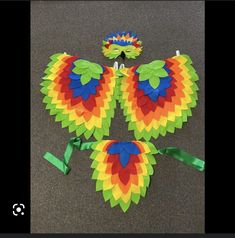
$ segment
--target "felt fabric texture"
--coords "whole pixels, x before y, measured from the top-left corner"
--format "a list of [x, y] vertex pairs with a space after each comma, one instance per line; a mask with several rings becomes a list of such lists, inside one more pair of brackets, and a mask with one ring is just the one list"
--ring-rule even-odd
[[[74, 135], [61, 127], [49, 114], [42, 102], [43, 96], [40, 92], [41, 77], [51, 55], [60, 52], [76, 55], [93, 62], [112, 66], [114, 61], [105, 58], [101, 51], [103, 38], [110, 32], [129, 30], [133, 31], [143, 43], [143, 53], [135, 60], [126, 60], [125, 65], [130, 66], [167, 58], [173, 56], [177, 49], [191, 57], [200, 79], [198, 83], [199, 89], [197, 107], [192, 110], [193, 115], [183, 127], [175, 132], [151, 141], [158, 149], [169, 146], [177, 146], [198, 157], [204, 159], [204, 26], [204, 2], [186, 1], [182, 2], [162, 1], [89, 1], [69, 2], [46, 1], [42, 2], [31, 2], [31, 233], [85, 233], [89, 232], [104, 233], [204, 233], [204, 174], [166, 156], [161, 156], [153, 174], [151, 178], [151, 183], [145, 198], [141, 199], [138, 205], [133, 205], [125, 214], [118, 208], [110, 208], [109, 204], [104, 202], [102, 194], [95, 192], [95, 182], [91, 179], [92, 171], [90, 167], [92, 161], [89, 159], [90, 151], [76, 151], [73, 155], [70, 163], [71, 171], [66, 177], [43, 159], [43, 155], [47, 150], [61, 158], [68, 141]], [[103, 139], [114, 139], [122, 141], [130, 141], [134, 139], [133, 132], [128, 130], [122, 110], [118, 104], [110, 130], [110, 136]], [[121, 59], [117, 60], [122, 63]]]

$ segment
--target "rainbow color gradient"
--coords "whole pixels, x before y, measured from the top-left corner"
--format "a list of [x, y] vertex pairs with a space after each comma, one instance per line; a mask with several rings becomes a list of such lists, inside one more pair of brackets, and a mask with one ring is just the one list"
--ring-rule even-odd
[[129, 31], [130, 32], [128, 32], [122, 31], [124, 32], [120, 32], [112, 33], [106, 36], [103, 42], [103, 46], [104, 44], [107, 48], [112, 44], [116, 44], [122, 46], [132, 45], [138, 48], [141, 47], [142, 43], [137, 37], [137, 35]]
[[156, 161], [153, 154], [157, 154], [157, 150], [153, 144], [149, 142], [131, 141], [133, 142], [119, 142], [115, 140], [104, 140], [95, 143], [92, 147], [93, 151], [90, 157], [93, 161], [90, 167], [94, 169], [92, 179], [96, 180], [96, 191], [102, 191], [103, 195], [105, 201], [109, 201], [112, 208], [119, 205], [124, 212], [126, 212], [130, 206], [131, 202], [138, 204], [141, 197], [145, 197], [147, 189], [150, 183], [150, 177], [154, 172], [153, 165], [155, 165]]
[[[101, 139], [104, 135], [108, 136], [112, 117], [114, 116], [114, 110], [116, 106], [116, 100], [114, 96], [116, 83], [116, 76], [113, 68], [107, 67], [103, 67], [84, 61], [78, 62], [82, 59], [78, 57], [60, 53], [51, 56], [51, 61], [45, 71], [45, 76], [43, 79], [41, 92], [45, 95], [43, 102], [46, 103], [46, 109], [50, 110], [50, 115], [55, 115], [55, 121], [61, 122], [63, 128], [68, 127], [69, 132], [75, 132], [77, 136], [84, 135], [87, 140], [93, 135], [97, 140]], [[82, 78], [86, 69], [88, 72], [88, 77]], [[85, 83], [81, 83], [83, 78]], [[93, 68], [94, 70], [93, 74], [91, 73]]]
[[149, 80], [140, 81], [140, 74], [136, 71], [138, 71], [139, 66], [133, 66], [127, 70], [127, 76], [122, 81], [120, 88], [121, 91], [119, 101], [126, 117], [126, 121], [128, 121], [128, 129], [134, 131], [135, 138], [138, 140], [143, 138], [148, 142], [152, 137], [156, 139], [160, 135], [165, 136], [167, 132], [174, 133], [176, 128], [182, 128], [183, 123], [187, 122], [187, 118], [192, 115], [191, 109], [195, 107], [198, 99], [197, 94], [198, 88], [195, 82], [199, 79], [195, 70], [192, 66], [192, 62], [189, 56], [185, 55], [180, 55], [161, 61], [165, 64], [162, 69], [166, 72], [166, 76], [160, 78], [160, 84], [155, 88], [152, 87]]

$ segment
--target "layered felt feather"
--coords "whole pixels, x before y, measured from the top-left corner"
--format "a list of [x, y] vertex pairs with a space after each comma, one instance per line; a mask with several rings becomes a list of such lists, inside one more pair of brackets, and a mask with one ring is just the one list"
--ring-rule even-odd
[[141, 196], [145, 197], [148, 186], [149, 188], [150, 178], [154, 171], [152, 166], [157, 163], [153, 155], [157, 153], [157, 149], [149, 142], [131, 141], [133, 142], [120, 142], [113, 140], [105, 140], [94, 143], [92, 146], [93, 152], [90, 157], [93, 161], [91, 166], [94, 170], [92, 177], [92, 179], [96, 180], [96, 191], [102, 191], [103, 195], [105, 201], [110, 201], [111, 208], [118, 204], [125, 213], [130, 206], [131, 202], [138, 204]]
[[195, 82], [198, 80], [198, 76], [193, 68], [191, 58], [186, 55], [180, 55], [161, 61], [154, 61], [149, 64], [131, 67], [127, 71], [128, 76], [124, 77], [122, 80], [120, 88], [121, 91], [119, 99], [127, 121], [128, 121], [128, 130], [134, 130], [134, 135], [137, 140], [143, 138], [148, 141], [153, 137], [156, 139], [159, 135], [165, 136], [167, 132], [174, 133], [175, 128], [182, 128], [183, 123], [186, 122], [188, 117], [192, 115], [191, 111], [196, 105], [198, 88]]
[[43, 79], [41, 92], [45, 95], [43, 102], [46, 103], [46, 109], [50, 109], [50, 115], [56, 115], [55, 120], [61, 122], [63, 128], [68, 126], [69, 132], [75, 132], [77, 136], [84, 135], [86, 139], [90, 138], [92, 135], [99, 140], [105, 135], [109, 136], [109, 131], [111, 119], [114, 115], [114, 110], [116, 106], [114, 95], [116, 81], [116, 77], [114, 73], [114, 69], [103, 66], [81, 59], [78, 57], [59, 53], [50, 57], [51, 60], [45, 71], [45, 76]]

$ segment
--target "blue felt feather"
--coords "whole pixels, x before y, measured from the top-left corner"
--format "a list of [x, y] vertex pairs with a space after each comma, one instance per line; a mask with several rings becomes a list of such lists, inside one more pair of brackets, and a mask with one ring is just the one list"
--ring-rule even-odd
[[[71, 81], [69, 85], [69, 87], [73, 92], [73, 97], [75, 98], [79, 96], [81, 96], [83, 100], [88, 100], [90, 95], [92, 94], [95, 95], [96, 93], [96, 87], [100, 84], [99, 80], [91, 78], [91, 79], [87, 84], [83, 85], [82, 85], [80, 80], [81, 76], [80, 74], [71, 73], [70, 75], [69, 73], [69, 79], [70, 77]], [[71, 71], [75, 66], [73, 65], [71, 69]], [[101, 76], [100, 77], [101, 79]]]
[[72, 72], [72, 73], [69, 74], [69, 78], [72, 79], [76, 80], [80, 80], [81, 76], [82, 75], [76, 74]]
[[[96, 94], [96, 86], [100, 85], [99, 84], [99, 81], [96, 79], [91, 79], [88, 84], [83, 85], [79, 82], [78, 83], [77, 81], [78, 85], [82, 85], [80, 87], [73, 88], [73, 97], [76, 97], [81, 96], [84, 100], [88, 100], [89, 96], [92, 94]], [[72, 80], [71, 84], [75, 84]]]
[[124, 168], [126, 167], [130, 159], [130, 154], [126, 153], [125, 151], [121, 151], [120, 154], [120, 162]]
[[107, 35], [106, 34], [105, 41], [107, 41], [111, 38], [115, 37], [115, 39], [118, 35], [123, 36], [124, 34], [124, 36], [128, 34], [131, 35], [129, 36], [135, 38], [138, 36], [130, 31], [125, 32], [125, 31], [122, 32], [118, 31], [120, 32], [111, 33]]
[[73, 79], [72, 79], [69, 85], [69, 88], [72, 89], [78, 88], [82, 87], [82, 85], [80, 81], [81, 80]]

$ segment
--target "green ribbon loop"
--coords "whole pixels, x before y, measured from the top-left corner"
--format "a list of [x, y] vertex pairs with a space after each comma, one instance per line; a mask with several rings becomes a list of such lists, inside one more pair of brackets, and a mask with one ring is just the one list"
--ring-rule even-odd
[[89, 150], [94, 142], [90, 142], [82, 143], [81, 139], [78, 137], [74, 137], [70, 139], [66, 147], [66, 149], [64, 153], [63, 160], [61, 160], [56, 157], [52, 154], [48, 152], [45, 153], [44, 158], [45, 159], [49, 162], [66, 175], [67, 174], [69, 173], [70, 169], [68, 166], [68, 164], [71, 158], [74, 149], [83, 150]]
[[168, 147], [158, 150], [159, 154], [164, 155], [168, 155], [184, 163], [185, 164], [190, 166], [200, 171], [204, 171], [205, 166], [205, 162], [196, 157], [191, 155], [184, 151], [176, 147]]

